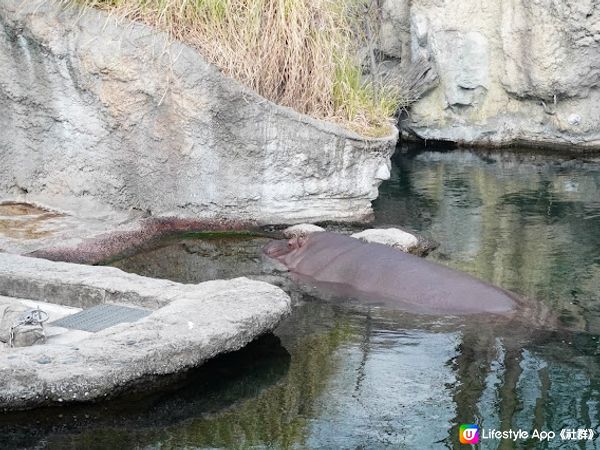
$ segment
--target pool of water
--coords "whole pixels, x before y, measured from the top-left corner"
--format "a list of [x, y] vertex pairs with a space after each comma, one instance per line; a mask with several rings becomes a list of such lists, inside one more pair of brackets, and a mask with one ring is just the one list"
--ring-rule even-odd
[[[363, 307], [353, 302], [332, 301], [294, 290], [295, 311], [277, 330], [238, 353], [222, 356], [167, 387], [159, 394], [100, 405], [30, 413], [0, 424], [0, 447], [97, 448], [397, 449], [459, 448], [458, 427], [464, 423], [476, 423], [485, 429], [559, 431], [570, 428], [600, 430], [600, 160], [547, 157], [526, 153], [460, 151], [446, 152], [429, 151], [396, 155], [391, 179], [380, 188], [380, 197], [374, 204], [377, 225], [403, 225], [438, 241], [441, 245], [429, 258], [475, 275], [545, 305], [569, 327], [569, 331], [427, 316], [421, 317], [377, 307]], [[276, 268], [259, 253], [265, 238], [171, 237], [136, 255], [112, 263], [129, 272], [186, 282], [245, 275], [280, 279]], [[480, 448], [600, 448], [600, 440], [563, 441], [558, 437], [548, 442], [485, 440]]]

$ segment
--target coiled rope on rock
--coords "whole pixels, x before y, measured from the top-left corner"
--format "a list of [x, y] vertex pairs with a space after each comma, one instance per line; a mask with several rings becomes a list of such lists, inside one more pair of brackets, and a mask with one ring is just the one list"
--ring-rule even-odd
[[41, 328], [42, 336], [45, 343], [46, 337], [44, 330], [43, 325], [49, 318], [48, 313], [42, 310], [38, 307], [24, 311], [19, 317], [15, 323], [15, 324], [10, 327], [9, 341], [8, 343], [11, 348], [15, 346], [14, 345], [15, 331], [20, 327], [30, 325], [39, 325]]

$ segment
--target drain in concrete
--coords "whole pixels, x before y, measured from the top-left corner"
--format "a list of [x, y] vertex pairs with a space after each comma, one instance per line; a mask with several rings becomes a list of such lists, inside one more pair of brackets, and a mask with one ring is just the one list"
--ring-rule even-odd
[[127, 307], [125, 306], [110, 304], [102, 304], [59, 319], [51, 323], [51, 325], [66, 328], [91, 332], [96, 332], [120, 323], [130, 322], [134, 322], [149, 315], [152, 311], [148, 309]]

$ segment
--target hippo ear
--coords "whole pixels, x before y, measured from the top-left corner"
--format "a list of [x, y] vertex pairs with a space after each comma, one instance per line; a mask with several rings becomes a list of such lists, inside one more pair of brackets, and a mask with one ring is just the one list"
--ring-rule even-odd
[[288, 244], [287, 245], [289, 250], [295, 250], [301, 248], [304, 244], [306, 242], [307, 238], [306, 236], [297, 236], [288, 240]]

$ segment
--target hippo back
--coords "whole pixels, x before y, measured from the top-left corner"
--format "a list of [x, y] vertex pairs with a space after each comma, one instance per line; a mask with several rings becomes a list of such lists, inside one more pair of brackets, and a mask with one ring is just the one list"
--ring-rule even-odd
[[472, 276], [380, 244], [366, 243], [354, 238], [338, 234], [324, 232], [311, 234], [302, 247], [294, 252], [290, 253], [290, 263], [288, 267], [291, 271], [319, 282], [339, 284], [349, 287], [359, 296], [363, 293], [392, 303], [402, 308], [418, 312], [453, 314], [506, 313], [514, 310], [516, 298], [511, 294]]

